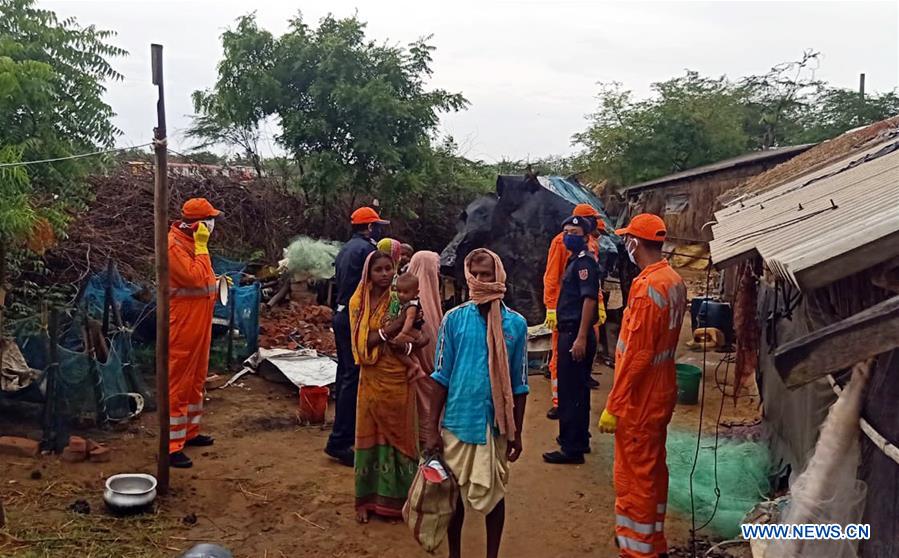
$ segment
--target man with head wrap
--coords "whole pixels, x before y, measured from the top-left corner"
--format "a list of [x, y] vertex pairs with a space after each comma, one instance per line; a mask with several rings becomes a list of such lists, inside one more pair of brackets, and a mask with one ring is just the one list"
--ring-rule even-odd
[[[428, 445], [433, 449], [443, 447], [444, 460], [459, 483], [460, 497], [448, 530], [449, 557], [458, 558], [461, 553], [461, 534], [464, 517], [463, 499], [475, 510], [486, 514], [488, 558], [498, 557], [505, 515], [504, 499], [509, 473], [509, 463], [517, 460], [522, 453], [521, 435], [527, 393], [527, 324], [522, 316], [506, 307], [502, 301], [505, 291], [505, 272], [499, 256], [485, 249], [476, 249], [467, 256], [464, 262], [470, 300], [448, 312], [444, 318], [439, 332], [433, 378], [438, 385], [431, 426], [432, 439]], [[437, 434], [437, 419], [445, 405], [442, 433]]]

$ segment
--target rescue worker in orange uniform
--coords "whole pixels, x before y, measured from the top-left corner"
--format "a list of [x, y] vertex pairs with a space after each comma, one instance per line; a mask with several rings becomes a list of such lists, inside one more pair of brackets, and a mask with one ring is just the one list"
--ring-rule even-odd
[[668, 470], [666, 464], [666, 447], [667, 429], [676, 403], [675, 356], [687, 302], [685, 282], [670, 266], [661, 251], [666, 231], [663, 220], [655, 215], [641, 214], [634, 217], [626, 228], [616, 231], [624, 240], [629, 258], [642, 270], [632, 284], [617, 343], [614, 382], [599, 423], [600, 431], [615, 434], [614, 465], [616, 540], [621, 556], [629, 558], [667, 557], [667, 542], [663, 533], [668, 491]]
[[171, 226], [168, 237], [168, 248], [170, 281], [169, 384], [170, 429], [169, 434], [169, 462], [172, 467], [187, 468], [192, 467], [192, 461], [183, 451], [185, 446], [212, 446], [214, 438], [199, 433], [203, 410], [204, 388], [208, 370], [211, 343], [213, 314], [217, 293], [217, 280], [213, 271], [207, 245], [214, 228], [215, 219], [222, 214], [203, 198], [193, 198], [185, 202], [182, 209], [182, 219]]
[[[547, 256], [547, 262], [544, 275], [544, 303], [546, 310], [545, 326], [552, 331], [551, 343], [552, 353], [549, 364], [551, 380], [552, 402], [552, 407], [547, 413], [547, 417], [552, 420], [558, 420], [558, 345], [557, 314], [556, 310], [563, 276], [571, 254], [564, 244], [564, 230], [552, 239]], [[589, 204], [583, 203], [575, 206], [572, 216], [592, 218], [599, 228], [604, 229], [605, 225], [595, 208]], [[599, 253], [598, 240], [595, 236], [590, 235], [587, 240], [588, 249], [596, 259]], [[604, 307], [600, 292], [599, 306], [603, 323], [605, 316]]]

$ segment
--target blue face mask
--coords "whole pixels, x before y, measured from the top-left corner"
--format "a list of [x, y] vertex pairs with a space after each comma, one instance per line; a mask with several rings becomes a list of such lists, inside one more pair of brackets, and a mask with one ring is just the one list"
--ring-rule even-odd
[[383, 237], [383, 226], [379, 223], [373, 223], [371, 229], [370, 238], [376, 242], [381, 240]]
[[563, 238], [563, 242], [566, 248], [575, 255], [578, 254], [586, 248], [586, 240], [584, 236], [577, 236], [569, 234], [565, 234]]

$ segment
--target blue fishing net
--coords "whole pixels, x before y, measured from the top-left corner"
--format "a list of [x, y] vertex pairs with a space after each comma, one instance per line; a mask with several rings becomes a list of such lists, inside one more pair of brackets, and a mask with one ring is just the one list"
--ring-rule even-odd
[[111, 275], [106, 271], [91, 275], [84, 286], [81, 301], [81, 307], [96, 318], [102, 317], [104, 304], [106, 297], [107, 286], [111, 284], [111, 296], [112, 300], [120, 310], [122, 319], [125, 324], [134, 325], [144, 317], [149, 305], [135, 298], [136, 294], [142, 290], [139, 286], [123, 279], [117, 269], [113, 267]]
[[[127, 393], [141, 393], [147, 401], [149, 396], [145, 383], [131, 367], [131, 360], [133, 351], [130, 334], [126, 331], [117, 332], [110, 338], [107, 362], [98, 361], [87, 354], [81, 335], [82, 318], [76, 313], [70, 325], [62, 330], [57, 348], [60, 366], [56, 372], [56, 392], [49, 395], [55, 398], [58, 410], [67, 416], [91, 420], [108, 418], [114, 420], [126, 418], [131, 411]], [[49, 339], [44, 330], [33, 328], [17, 332], [16, 342], [29, 366], [46, 374], [50, 364], [48, 347]]]

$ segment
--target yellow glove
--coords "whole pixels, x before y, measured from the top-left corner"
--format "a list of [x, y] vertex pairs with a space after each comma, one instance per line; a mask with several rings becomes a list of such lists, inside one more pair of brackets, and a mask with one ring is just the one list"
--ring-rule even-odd
[[604, 305], [602, 301], [597, 303], [598, 311], [598, 325], [601, 326], [606, 322], [607, 318], [606, 310]]
[[599, 428], [602, 433], [615, 433], [617, 426], [618, 418], [604, 409], [601, 415], [599, 422]]
[[547, 328], [551, 330], [555, 330], [557, 326], [557, 315], [555, 309], [547, 309], [546, 316], [544, 324]]
[[196, 230], [193, 235], [195, 244], [194, 253], [196, 255], [209, 255], [208, 246], [208, 241], [210, 237], [210, 232], [204, 223], [198, 222]]
[[225, 275], [224, 277], [229, 287], [232, 287], [234, 283], [232, 278], [229, 276]]

